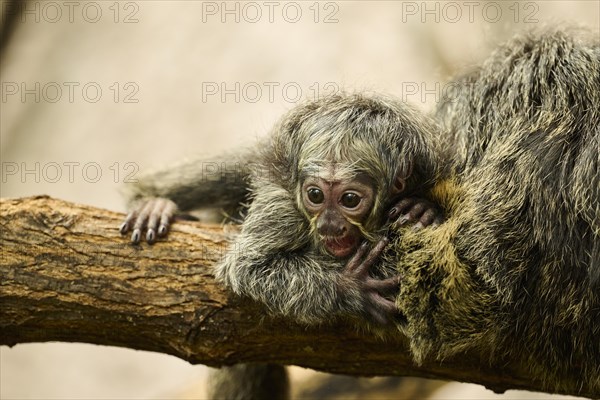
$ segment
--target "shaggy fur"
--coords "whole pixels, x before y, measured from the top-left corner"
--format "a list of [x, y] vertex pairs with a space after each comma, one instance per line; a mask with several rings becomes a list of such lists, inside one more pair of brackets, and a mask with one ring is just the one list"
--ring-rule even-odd
[[376, 238], [373, 233], [382, 227], [395, 178], [400, 174], [407, 176], [411, 172], [406, 193], [428, 189], [438, 177], [437, 167], [440, 163], [436, 156], [433, 124], [428, 119], [394, 99], [378, 95], [342, 94], [327, 97], [293, 108], [275, 127], [267, 143], [262, 146], [259, 158], [251, 168], [251, 202], [241, 231], [224, 260], [216, 269], [216, 276], [238, 294], [248, 296], [263, 303], [273, 312], [289, 316], [306, 323], [317, 323], [341, 317], [345, 318], [366, 315], [363, 297], [355, 282], [345, 281], [340, 272], [345, 263], [328, 255], [313, 245], [312, 230], [299, 201], [302, 177], [323, 172], [324, 168], [332, 163], [339, 164], [345, 175], [367, 174], [376, 184], [375, 205], [362, 228]]
[[212, 371], [208, 380], [207, 394], [209, 399], [230, 400], [280, 400], [289, 399], [290, 395], [289, 379], [286, 372], [280, 365], [268, 364], [239, 364], [229, 367], [225, 367], [219, 370]]
[[584, 383], [598, 390], [600, 386], [600, 50], [598, 40], [559, 32], [549, 32], [541, 35], [527, 35], [515, 39], [495, 52], [480, 68], [462, 79], [459, 94], [441, 105], [436, 114], [447, 134], [447, 146], [453, 149], [452, 179], [439, 182], [434, 190], [438, 202], [447, 212], [447, 222], [438, 228], [415, 233], [402, 231], [386, 258], [396, 263], [405, 276], [397, 302], [408, 322], [402, 329], [410, 339], [412, 351], [418, 361], [428, 356], [442, 358], [473, 347], [497, 363], [505, 357], [518, 360], [550, 389]]
[[134, 197], [161, 196], [174, 200], [182, 210], [218, 201], [223, 205], [237, 205], [245, 199], [250, 202], [242, 229], [222, 263], [216, 269], [216, 276], [234, 291], [264, 303], [273, 313], [289, 316], [306, 323], [319, 324], [342, 318], [360, 319], [365, 316], [364, 303], [355, 282], [342, 282], [342, 262], [325, 255], [312, 245], [310, 225], [297, 200], [300, 182], [306, 175], [317, 174], [334, 160], [348, 176], [366, 172], [377, 185], [375, 206], [363, 228], [376, 236], [383, 233], [382, 223], [394, 177], [410, 173], [407, 193], [422, 192], [444, 209], [447, 220], [440, 227], [414, 232], [409, 229], [392, 232], [393, 240], [383, 258], [378, 274], [385, 277], [399, 270], [403, 276], [397, 303], [406, 320], [399, 327], [408, 338], [416, 361], [429, 357], [443, 358], [468, 349], [479, 351], [493, 363], [500, 363], [506, 358], [515, 359], [549, 389], [585, 385], [600, 390], [600, 47], [597, 39], [558, 31], [518, 37], [496, 51], [479, 69], [457, 80], [459, 91], [442, 103], [434, 115], [439, 125], [391, 98], [374, 95], [335, 95], [299, 106], [284, 117], [266, 141], [242, 159], [235, 180], [227, 170], [218, 179], [204, 180], [197, 166], [190, 164], [175, 172], [161, 172], [136, 185]]

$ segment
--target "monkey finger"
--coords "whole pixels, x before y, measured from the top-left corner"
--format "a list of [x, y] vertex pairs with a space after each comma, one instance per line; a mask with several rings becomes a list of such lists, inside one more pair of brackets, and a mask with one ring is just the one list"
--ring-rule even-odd
[[154, 206], [154, 202], [152, 201], [147, 201], [149, 202], [145, 203], [138, 215], [135, 221], [133, 228], [141, 230], [142, 229], [146, 226], [149, 216]]
[[160, 225], [158, 229], [158, 237], [162, 237], [166, 235], [171, 222], [175, 216], [177, 209], [176, 205], [172, 202], [168, 202], [165, 207], [162, 213], [160, 221]]
[[389, 314], [392, 314], [398, 312], [398, 309], [396, 304], [395, 301], [390, 300], [383, 297], [375, 294], [376, 295], [371, 296], [372, 301], [382, 310]]
[[445, 220], [443, 216], [441, 215], [437, 215], [434, 220], [432, 224], [432, 227], [436, 227], [442, 224]]
[[149, 215], [152, 210], [154, 206], [154, 201], [148, 201], [143, 207], [135, 219], [135, 222], [133, 226], [133, 232], [131, 238], [131, 242], [135, 244], [139, 243], [141, 236], [141, 232], [146, 226], [149, 216]]
[[129, 213], [126, 217], [124, 221], [121, 225], [119, 229], [120, 233], [123, 234], [127, 233], [130, 230], [132, 222], [137, 216], [137, 211], [135, 210]]
[[382, 237], [384, 238], [380, 239], [367, 255], [365, 259], [360, 263], [356, 269], [357, 276], [367, 276], [370, 268], [378, 258], [381, 254], [389, 242], [389, 239], [386, 237]]
[[420, 201], [422, 202], [418, 202], [407, 212], [406, 216], [412, 221], [410, 222], [415, 221], [421, 218], [424, 213], [429, 209], [429, 207], [427, 203]]
[[167, 223], [162, 223], [162, 220], [161, 223], [159, 226], [157, 233], [158, 237], [164, 237], [167, 233], [169, 224]]
[[146, 240], [148, 244], [154, 244], [156, 239], [156, 234], [154, 230], [152, 229], [148, 229], [146, 235]]
[[130, 241], [134, 244], [138, 244], [140, 241], [141, 234], [141, 230], [139, 229], [133, 229], [133, 230]]
[[146, 240], [149, 244], [153, 244], [155, 241], [158, 222], [160, 215], [160, 204], [157, 202], [154, 207], [153, 211], [149, 214], [149, 218], [147, 224]]
[[348, 261], [344, 270], [345, 273], [354, 273], [361, 264], [361, 260], [364, 256], [368, 248], [368, 242], [364, 241], [359, 247], [356, 252], [349, 261]]
[[412, 226], [412, 230], [414, 231], [418, 231], [426, 227], [425, 226], [425, 225], [419, 221]]
[[427, 208], [421, 216], [419, 220], [420, 223], [425, 227], [431, 225], [434, 221], [437, 215], [437, 210], [434, 208]]
[[400, 201], [389, 211], [388, 216], [388, 220], [394, 220], [398, 215], [405, 214], [407, 210], [413, 206], [415, 202], [415, 198], [405, 198]]
[[[170, 222], [173, 218], [177, 212], [177, 206], [174, 202], [169, 200], [164, 200], [167, 202], [166, 203], [163, 209], [162, 214], [161, 222], [165, 221]], [[196, 217], [192, 216], [187, 220], [198, 220]]]
[[129, 224], [126, 222], [124, 222], [120, 225], [119, 230], [120, 234], [122, 235], [126, 234], [129, 230]]
[[407, 215], [403, 215], [397, 219], [392, 225], [392, 227], [396, 229], [401, 227], [408, 223], [410, 221], [410, 217]]
[[157, 199], [154, 203], [151, 212], [150, 212], [147, 225], [148, 229], [156, 230], [159, 220], [162, 216], [165, 206], [163, 199]]
[[369, 299], [373, 306], [373, 308], [376, 312], [371, 314], [381, 314], [384, 318], [386, 324], [389, 320], [388, 315], [394, 315], [400, 312], [399, 311], [394, 301], [385, 298], [377, 294], [372, 294]]
[[400, 281], [402, 277], [398, 276], [393, 277], [381, 280], [372, 278], [368, 279], [365, 285], [370, 289], [374, 290], [382, 295], [389, 295], [398, 292], [400, 287]]
[[[374, 259], [380, 255], [383, 251], [384, 248], [389, 244], [390, 240], [387, 236], [383, 236], [383, 237], [379, 239], [375, 246], [369, 253], [368, 257], [373, 257]], [[373, 259], [371, 262], [374, 261]]]
[[396, 222], [394, 222], [393, 227], [398, 228], [412, 222], [418, 221], [427, 210], [429, 210], [427, 203], [423, 202], [416, 202], [405, 214], [400, 216]]
[[412, 197], [408, 197], [403, 199], [396, 204], [396, 206], [401, 214], [405, 213], [416, 204], [418, 200], [416, 198]]

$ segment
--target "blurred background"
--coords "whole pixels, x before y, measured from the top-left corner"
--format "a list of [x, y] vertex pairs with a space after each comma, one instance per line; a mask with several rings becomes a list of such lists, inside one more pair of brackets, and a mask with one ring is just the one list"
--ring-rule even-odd
[[[120, 186], [141, 171], [198, 155], [210, 155], [253, 143], [258, 136], [265, 135], [280, 115], [300, 101], [339, 90], [372, 90], [396, 95], [426, 111], [434, 107], [452, 76], [480, 62], [500, 43], [520, 31], [558, 25], [585, 25], [600, 34], [600, 1], [471, 1], [459, 2], [325, 1], [270, 2], [206, 1], [101, 1], [1, 1], [0, 44], [1, 103], [0, 117], [1, 197], [19, 197], [40, 194], [125, 212]], [[172, 356], [82, 344], [47, 343], [0, 347], [0, 399], [203, 399], [207, 367], [193, 366]], [[501, 397], [478, 386], [405, 378], [349, 379], [292, 368], [296, 398], [435, 398], [439, 399], [524, 398], [549, 398], [550, 395], [511, 391]]]

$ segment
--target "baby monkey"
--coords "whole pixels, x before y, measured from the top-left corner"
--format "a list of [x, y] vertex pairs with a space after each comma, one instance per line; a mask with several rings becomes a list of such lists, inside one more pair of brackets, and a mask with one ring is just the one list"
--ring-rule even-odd
[[216, 276], [236, 293], [264, 303], [274, 313], [292, 317], [304, 323], [319, 323], [338, 318], [364, 318], [376, 324], [387, 324], [400, 318], [394, 299], [399, 287], [399, 278], [393, 267], [378, 266], [377, 261], [388, 241], [387, 231], [390, 227], [413, 224], [416, 229], [442, 223], [442, 217], [429, 198], [429, 191], [439, 175], [434, 125], [427, 117], [392, 98], [380, 95], [336, 94], [297, 106], [282, 118], [265, 141], [250, 152], [213, 165], [235, 164], [237, 168], [222, 168], [209, 180], [203, 171], [205, 163], [187, 163], [176, 168], [149, 175], [133, 186], [134, 207], [120, 228], [123, 234], [132, 231], [131, 241], [138, 244], [145, 229], [148, 243], [166, 235], [170, 223], [178, 213], [201, 207], [214, 206], [234, 208], [249, 203], [241, 229], [223, 260], [216, 268]]

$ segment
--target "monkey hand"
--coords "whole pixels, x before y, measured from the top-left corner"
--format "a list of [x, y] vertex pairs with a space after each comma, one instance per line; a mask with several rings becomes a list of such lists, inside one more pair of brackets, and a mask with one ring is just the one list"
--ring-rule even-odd
[[388, 223], [395, 227], [403, 226], [410, 223], [414, 223], [413, 229], [418, 230], [430, 226], [434, 227], [440, 225], [444, 220], [441, 210], [431, 202], [425, 199], [417, 197], [408, 197], [400, 200], [391, 208], [388, 214]]
[[172, 201], [165, 198], [148, 198], [140, 200], [126, 218], [120, 227], [121, 234], [125, 234], [131, 230], [132, 231], [131, 242], [135, 244], [139, 243], [144, 229], [146, 230], [146, 240], [150, 245], [155, 242], [157, 237], [163, 237], [167, 234], [168, 228], [177, 211], [177, 205]]
[[[383, 237], [367, 254], [368, 242], [363, 243], [346, 265], [342, 273], [344, 277], [354, 283], [354, 288], [358, 287], [359, 295], [363, 310], [368, 318], [381, 325], [386, 325], [392, 321], [397, 320], [401, 314], [394, 301], [387, 298], [391, 296], [395, 297], [399, 290], [399, 276], [383, 279], [372, 278], [369, 273], [371, 268], [382, 253], [385, 247], [389, 242], [389, 238]], [[348, 289], [343, 287], [342, 290]]]

